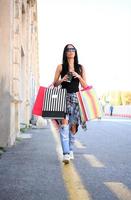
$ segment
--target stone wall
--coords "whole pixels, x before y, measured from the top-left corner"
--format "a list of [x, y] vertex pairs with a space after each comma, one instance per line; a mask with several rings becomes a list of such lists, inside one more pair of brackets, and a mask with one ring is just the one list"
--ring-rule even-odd
[[8, 141], [8, 137], [10, 130], [10, 90], [10, 68], [11, 58], [11, 54], [10, 50], [11, 46], [9, 40], [10, 42], [10, 6], [9, 1], [5, 0], [1, 0], [0, 3], [0, 146], [7, 145]]
[[31, 117], [31, 112], [33, 103], [35, 96], [37, 90], [39, 85], [38, 50], [37, 10], [37, 1], [17, 0], [1, 0], [0, 3], [0, 60], [0, 129], [0, 146], [10, 146], [14, 144], [16, 138], [20, 131], [20, 127], [23, 123], [28, 125]]

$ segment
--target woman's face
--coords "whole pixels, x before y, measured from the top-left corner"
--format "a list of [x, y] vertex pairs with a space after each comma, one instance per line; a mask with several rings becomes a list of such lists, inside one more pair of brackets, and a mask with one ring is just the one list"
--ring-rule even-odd
[[68, 45], [66, 51], [67, 58], [74, 58], [75, 56], [75, 49], [72, 45]]

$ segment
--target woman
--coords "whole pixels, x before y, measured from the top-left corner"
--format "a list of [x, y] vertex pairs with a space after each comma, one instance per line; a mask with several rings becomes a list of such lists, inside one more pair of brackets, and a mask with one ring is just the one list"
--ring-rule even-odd
[[[73, 146], [75, 139], [75, 135], [78, 129], [79, 123], [80, 123], [80, 119], [79, 108], [77, 99], [76, 94], [79, 90], [79, 82], [83, 88], [87, 86], [86, 81], [85, 71], [83, 66], [79, 64], [78, 63], [77, 49], [71, 44], [67, 44], [64, 49], [63, 56], [63, 63], [57, 66], [54, 79], [54, 85], [55, 87], [60, 85], [67, 90], [67, 116], [66, 118], [61, 120], [60, 133], [61, 142], [63, 153], [63, 161], [65, 164], [69, 164], [70, 159], [74, 159], [73, 150]], [[69, 72], [71, 76], [69, 78]], [[70, 78], [71, 80], [68, 79]]]

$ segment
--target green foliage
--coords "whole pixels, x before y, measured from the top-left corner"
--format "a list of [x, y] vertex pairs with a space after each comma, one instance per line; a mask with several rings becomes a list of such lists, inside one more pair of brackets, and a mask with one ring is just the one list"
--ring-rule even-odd
[[109, 91], [107, 92], [102, 95], [102, 99], [105, 103], [109, 103], [115, 106], [124, 105], [131, 105], [131, 91]]

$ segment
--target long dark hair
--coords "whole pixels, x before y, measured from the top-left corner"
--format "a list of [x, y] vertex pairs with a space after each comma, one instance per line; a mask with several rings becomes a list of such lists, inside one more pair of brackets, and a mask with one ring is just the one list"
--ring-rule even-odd
[[66, 52], [69, 45], [73, 46], [75, 48], [75, 54], [74, 61], [74, 65], [75, 69], [78, 68], [78, 57], [77, 50], [74, 46], [75, 45], [69, 44], [67, 44], [64, 48], [63, 54], [63, 58], [62, 63], [65, 68], [68, 69], [68, 62]]

